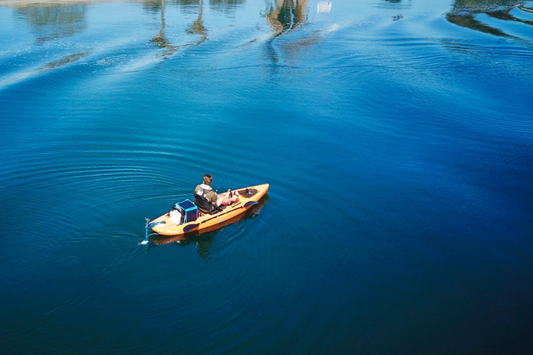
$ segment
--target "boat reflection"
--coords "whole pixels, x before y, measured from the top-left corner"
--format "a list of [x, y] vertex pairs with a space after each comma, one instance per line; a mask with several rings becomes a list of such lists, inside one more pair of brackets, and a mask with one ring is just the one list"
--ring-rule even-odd
[[533, 21], [522, 20], [514, 16], [510, 13], [513, 9], [517, 8], [523, 12], [528, 10], [519, 4], [523, 3], [519, 1], [501, 0], [456, 0], [452, 10], [445, 16], [449, 22], [459, 26], [480, 32], [501, 37], [516, 38], [515, 36], [508, 34], [501, 29], [488, 25], [476, 18], [477, 15], [484, 14], [500, 20], [517, 22], [529, 25], [533, 25]]
[[214, 226], [205, 230], [194, 232], [179, 236], [164, 236], [154, 233], [149, 236], [153, 244], [160, 245], [173, 243], [177, 243], [182, 246], [185, 246], [191, 244], [195, 244], [201, 257], [206, 259], [209, 255], [209, 249], [214, 240], [215, 235], [221, 231], [225, 227], [243, 220], [254, 218], [259, 214], [263, 207], [269, 200], [268, 194], [258, 201], [258, 203], [245, 213], [228, 220], [216, 226]]

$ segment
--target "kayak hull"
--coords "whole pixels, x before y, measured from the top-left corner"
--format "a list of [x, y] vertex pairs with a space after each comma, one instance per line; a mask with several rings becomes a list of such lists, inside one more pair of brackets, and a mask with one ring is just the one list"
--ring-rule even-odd
[[268, 195], [267, 195], [260, 199], [258, 204], [253, 206], [245, 212], [224, 222], [202, 230], [181, 235], [169, 236], [154, 233], [149, 237], [153, 243], [157, 245], [162, 245], [174, 243], [191, 243], [201, 236], [206, 236], [208, 239], [213, 237], [217, 233], [222, 230], [227, 226], [244, 220], [253, 218], [260, 214], [263, 207], [268, 201]]
[[232, 190], [232, 192], [239, 192], [239, 200], [235, 203], [229, 206], [225, 206], [223, 210], [214, 214], [205, 214], [201, 213], [197, 220], [181, 224], [174, 222], [170, 217], [170, 213], [166, 213], [150, 222], [149, 227], [155, 232], [164, 236], [179, 236], [195, 232], [203, 232], [216, 229], [226, 225], [233, 220], [238, 221], [240, 217], [259, 202], [259, 200], [267, 194], [269, 188], [269, 184], [263, 184]]

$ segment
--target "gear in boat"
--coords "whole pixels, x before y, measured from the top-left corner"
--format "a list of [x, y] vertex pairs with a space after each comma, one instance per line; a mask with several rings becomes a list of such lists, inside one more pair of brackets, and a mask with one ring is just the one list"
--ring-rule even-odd
[[206, 201], [203, 199], [202, 194], [195, 194], [194, 202], [188, 199], [182, 201], [174, 205], [170, 211], [148, 223], [146, 228], [150, 228], [155, 232], [162, 235], [171, 236], [176, 236], [191, 232], [199, 231], [199, 232], [215, 228], [235, 217], [244, 213], [255, 205], [257, 205], [259, 200], [268, 193], [269, 184], [263, 184], [234, 190], [230, 190], [226, 193], [222, 194], [226, 199], [231, 194], [234, 198], [225, 200], [229, 204], [217, 206], [213, 204], [212, 200]]
[[227, 193], [230, 198], [234, 196], [238, 198], [233, 199], [230, 205], [225, 205], [215, 206], [203, 195], [195, 193], [195, 199], [194, 203], [188, 199], [175, 204], [169, 213], [169, 217], [174, 223], [181, 224], [192, 222], [197, 220], [200, 216], [207, 215], [214, 215], [223, 211], [227, 207], [235, 206], [239, 201], [238, 197], [242, 196], [245, 198], [249, 198], [255, 195], [258, 191], [253, 188], [246, 188], [239, 191], [232, 192], [230, 189]]

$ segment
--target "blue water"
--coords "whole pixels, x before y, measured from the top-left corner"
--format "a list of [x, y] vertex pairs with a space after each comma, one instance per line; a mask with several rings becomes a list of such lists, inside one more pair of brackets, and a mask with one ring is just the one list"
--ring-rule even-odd
[[[0, 260], [0, 349], [2, 353], [84, 353], [321, 354], [354, 353], [488, 354], [531, 353], [533, 326], [533, 26], [533, 2], [511, 1], [333, 0], [329, 5], [315, 1], [211, 0], [167, 0], [53, 4], [0, 1], [0, 214], [2, 218]], [[205, 172], [214, 175], [213, 185], [221, 190], [270, 182], [269, 196], [257, 214], [216, 231], [178, 243], [145, 243], [145, 217], [152, 219], [168, 211], [175, 202], [189, 197]]]

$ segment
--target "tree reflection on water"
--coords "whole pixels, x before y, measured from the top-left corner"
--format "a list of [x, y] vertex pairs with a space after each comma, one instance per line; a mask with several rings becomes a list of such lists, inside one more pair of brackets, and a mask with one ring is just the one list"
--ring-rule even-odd
[[20, 18], [27, 21], [36, 37], [36, 43], [39, 44], [45, 42], [70, 36], [82, 31], [86, 28], [86, 15], [87, 5], [83, 4], [42, 4], [38, 6], [30, 4], [22, 4], [16, 6], [15, 14]]
[[164, 33], [165, 29], [165, 0], [161, 0], [159, 8], [161, 13], [161, 26], [160, 30], [156, 36], [152, 38], [150, 42], [155, 43], [160, 48], [164, 48], [167, 50], [161, 55], [166, 59], [177, 51], [178, 47], [170, 44], [166, 38]]
[[[267, 4], [266, 17], [267, 23], [275, 32], [266, 43], [265, 48], [265, 53], [270, 65], [267, 67], [273, 72], [270, 74], [275, 74], [278, 70], [278, 63], [283, 59], [290, 60], [298, 55], [304, 49], [315, 44], [328, 34], [330, 30], [318, 29], [310, 31], [300, 31], [289, 39], [285, 40], [281, 40], [282, 36], [291, 32], [302, 28], [308, 20], [309, 0], [273, 0]], [[331, 8], [331, 1], [328, 6]], [[275, 75], [270, 75], [273, 79]]]
[[525, 1], [507, 0], [456, 0], [452, 10], [445, 16], [449, 22], [459, 26], [480, 32], [497, 36], [511, 38], [517, 38], [508, 34], [502, 29], [491, 26], [484, 23], [476, 17], [479, 14], [484, 14], [497, 19], [505, 21], [510, 21], [523, 23], [529, 25], [533, 25], [533, 21], [522, 20], [510, 14], [513, 9], [517, 8], [523, 11], [529, 10], [521, 6]]
[[[160, 11], [161, 15], [161, 26], [160, 31], [149, 41], [155, 44], [160, 48], [167, 49], [161, 54], [165, 59], [173, 55], [177, 51], [179, 47], [171, 44], [165, 36], [165, 7], [166, 3], [165, 0], [143, 0], [143, 8], [148, 11], [153, 12]], [[201, 44], [207, 39], [207, 31], [203, 23], [203, 0], [173, 0], [168, 3], [179, 5], [188, 12], [192, 9], [198, 13], [196, 20], [192, 22], [187, 31], [187, 33], [200, 35], [200, 39], [195, 42], [194, 46]]]
[[201, 36], [200, 40], [195, 44], [198, 45], [204, 42], [207, 38], [207, 31], [203, 24], [202, 16], [203, 14], [203, 0], [199, 0], [199, 6], [198, 15], [197, 19], [193, 22], [189, 28], [188, 33], [193, 34], [197, 34]]
[[307, 18], [307, 12], [308, 0], [276, 0], [274, 4], [269, 4], [269, 8], [266, 15], [268, 25], [276, 31], [276, 36], [278, 36], [285, 32], [295, 29], [303, 23]]
[[237, 8], [239, 6], [245, 3], [245, 0], [210, 0], [209, 3], [209, 7], [213, 10], [214, 10], [225, 13], [229, 13], [234, 12]]

